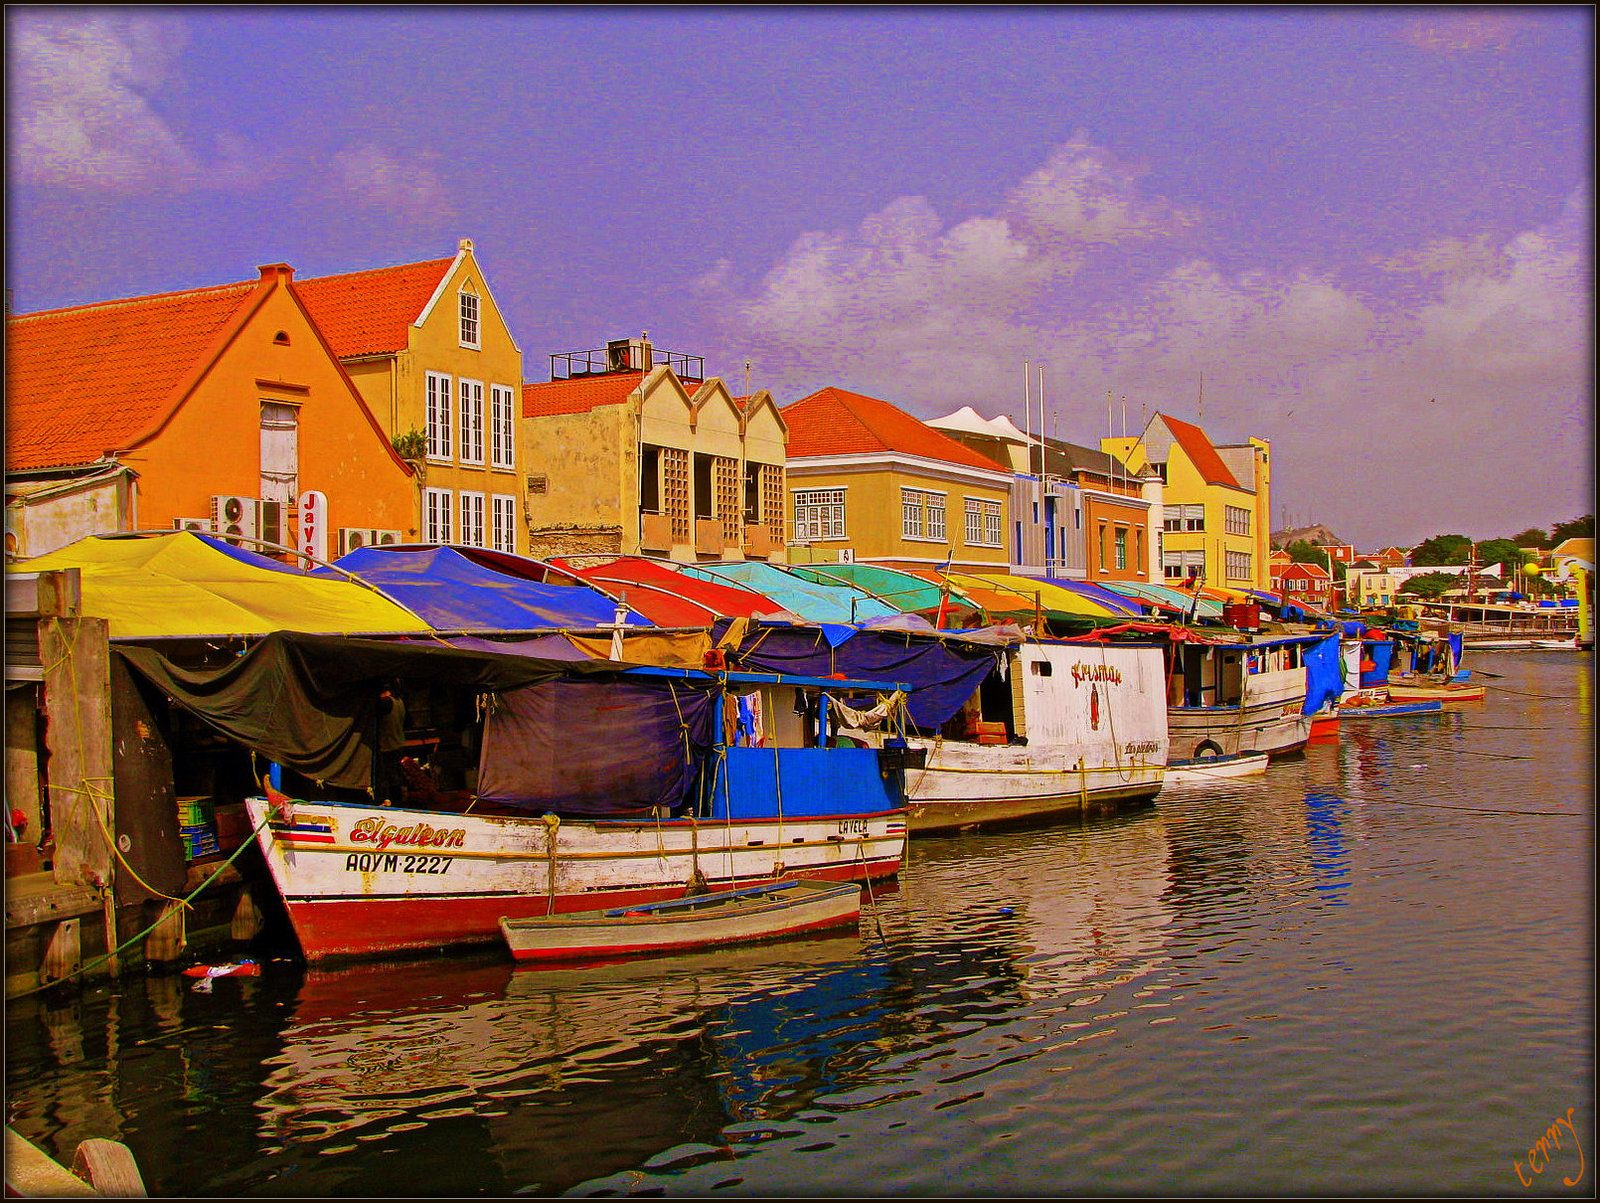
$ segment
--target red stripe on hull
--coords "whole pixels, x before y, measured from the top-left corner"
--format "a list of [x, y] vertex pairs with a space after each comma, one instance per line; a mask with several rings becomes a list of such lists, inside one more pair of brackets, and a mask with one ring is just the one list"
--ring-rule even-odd
[[[498, 920], [536, 917], [549, 913], [547, 895], [436, 896], [285, 900], [286, 910], [307, 961], [344, 956], [379, 956], [504, 941]], [[683, 886], [654, 889], [626, 889], [557, 897], [556, 913], [605, 909], [680, 898]], [[865, 881], [860, 862], [794, 873], [808, 880]], [[867, 863], [871, 879], [895, 876], [901, 861]], [[759, 884], [752, 879], [741, 885]]]

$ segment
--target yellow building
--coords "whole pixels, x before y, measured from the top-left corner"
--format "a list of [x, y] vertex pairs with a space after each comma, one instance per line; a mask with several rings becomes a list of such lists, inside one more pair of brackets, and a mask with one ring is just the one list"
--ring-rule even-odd
[[735, 398], [720, 378], [705, 378], [702, 357], [659, 351], [646, 338], [617, 340], [598, 350], [552, 355], [551, 380], [522, 386], [521, 430], [527, 479], [528, 554], [540, 557], [593, 554], [661, 556], [683, 563], [752, 559], [785, 562], [784, 479], [788, 430], [768, 392]]
[[[522, 357], [490, 292], [469, 239], [461, 239], [454, 257], [297, 281], [297, 291], [382, 428], [417, 472], [415, 519], [404, 525], [419, 532], [420, 541], [480, 546], [516, 553], [524, 546], [517, 438], [518, 394], [522, 379]], [[366, 542], [404, 541], [403, 531], [339, 526], [331, 551], [338, 555]]]
[[1134, 474], [1151, 465], [1164, 481], [1161, 562], [1164, 581], [1171, 583], [1199, 575], [1209, 584], [1232, 588], [1270, 589], [1270, 443], [1253, 437], [1238, 445], [1215, 445], [1200, 427], [1157, 413], [1140, 435], [1101, 439], [1101, 449], [1121, 459]]
[[955, 568], [1007, 568], [1012, 472], [991, 459], [927, 425], [889, 403], [830, 387], [782, 409], [790, 431], [788, 468], [796, 562], [858, 560], [909, 566], [939, 565], [951, 560]]

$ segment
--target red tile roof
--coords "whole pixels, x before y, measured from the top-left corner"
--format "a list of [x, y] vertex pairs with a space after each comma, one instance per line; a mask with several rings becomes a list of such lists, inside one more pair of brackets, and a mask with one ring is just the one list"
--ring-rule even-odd
[[994, 462], [884, 401], [829, 386], [780, 410], [790, 434], [788, 458], [834, 455], [855, 455], [896, 452], [998, 472], [1004, 471]]
[[7, 320], [6, 343], [7, 428], [6, 464], [15, 471], [91, 464], [109, 452], [125, 448], [156, 424], [177, 400], [176, 391], [260, 283], [250, 282], [68, 308], [12, 317]]
[[1219, 484], [1239, 488], [1239, 484], [1220, 457], [1206, 434], [1198, 427], [1158, 413], [1157, 418], [1164, 422], [1206, 483], [1215, 485]]
[[601, 406], [622, 404], [639, 385], [643, 377], [643, 372], [621, 372], [611, 374], [524, 384], [522, 391], [522, 416], [529, 417], [584, 413]]
[[448, 258], [295, 281], [294, 287], [338, 358], [400, 352], [407, 348], [409, 326], [417, 320], [456, 258]]

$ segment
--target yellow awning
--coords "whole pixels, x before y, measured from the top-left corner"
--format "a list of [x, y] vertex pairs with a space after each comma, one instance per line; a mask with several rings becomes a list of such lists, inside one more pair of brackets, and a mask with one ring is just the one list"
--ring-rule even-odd
[[138, 537], [99, 536], [86, 538], [57, 551], [10, 566], [14, 574], [81, 569], [82, 614], [107, 619], [110, 638], [137, 638], [183, 636], [263, 635], [277, 630], [329, 634], [432, 633], [428, 624], [409, 610], [364, 585], [260, 567], [215, 546], [189, 531]]
[[1092, 598], [1047, 581], [1000, 573], [981, 573], [973, 574], [951, 573], [951, 580], [956, 584], [990, 589], [1015, 597], [1019, 606], [1031, 606], [1036, 593], [1042, 610], [1095, 618], [1128, 618], [1127, 612], [1101, 603]]

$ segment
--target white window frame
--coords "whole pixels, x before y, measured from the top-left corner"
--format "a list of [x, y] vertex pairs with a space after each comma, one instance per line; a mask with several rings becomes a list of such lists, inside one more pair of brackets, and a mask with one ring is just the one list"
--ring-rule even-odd
[[427, 440], [426, 459], [437, 462], [449, 462], [452, 458], [452, 437], [453, 431], [452, 416], [453, 378], [449, 375], [430, 371], [426, 373], [426, 432]]
[[497, 384], [490, 384], [490, 430], [491, 466], [498, 469], [515, 469], [515, 393], [510, 387]]
[[1001, 547], [1003, 543], [1003, 514], [1001, 502], [992, 500], [982, 500], [986, 541], [984, 545], [991, 547]]
[[514, 495], [493, 494], [490, 499], [490, 546], [495, 550], [516, 554], [516, 510], [517, 500]]
[[467, 378], [460, 378], [457, 383], [457, 391], [460, 434], [459, 443], [459, 462], [464, 465], [482, 466], [484, 462], [484, 387], [482, 382]]
[[424, 488], [423, 495], [424, 542], [446, 544], [452, 543], [452, 529], [454, 502], [452, 491], [448, 489]]
[[1185, 580], [1190, 574], [1190, 569], [1198, 569], [1198, 575], [1203, 575], [1205, 570], [1204, 549], [1163, 549], [1161, 554], [1163, 577], [1168, 580]]
[[902, 536], [907, 540], [943, 543], [947, 540], [947, 494], [926, 489], [902, 486]]
[[1128, 566], [1128, 528], [1124, 526], [1115, 526], [1113, 533], [1113, 543], [1114, 565], [1117, 570], [1125, 570]]
[[458, 543], [465, 546], [486, 547], [485, 536], [485, 494], [481, 492], [462, 491], [458, 495], [459, 523], [459, 533]]
[[1224, 553], [1224, 566], [1225, 580], [1252, 580], [1252, 556], [1250, 552], [1235, 551], [1229, 550]]
[[479, 296], [468, 288], [462, 288], [458, 293], [459, 345], [466, 348], [481, 349], [481, 304]]
[[802, 542], [841, 540], [847, 538], [847, 489], [825, 489], [794, 490], [792, 496], [796, 540]]
[[1250, 535], [1250, 527], [1251, 511], [1246, 508], [1227, 505], [1225, 509], [1225, 529], [1226, 533], [1244, 536]]
[[964, 501], [966, 544], [970, 546], [984, 546], [984, 515], [981, 499], [966, 497]]

